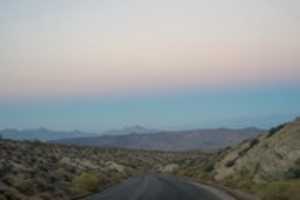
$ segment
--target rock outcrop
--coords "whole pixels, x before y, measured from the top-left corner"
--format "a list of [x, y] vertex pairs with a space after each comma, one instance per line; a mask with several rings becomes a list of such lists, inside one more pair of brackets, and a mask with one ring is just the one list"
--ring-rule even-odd
[[218, 161], [215, 165], [215, 174], [214, 178], [219, 181], [221, 181], [230, 178], [235, 178], [239, 176], [244, 179], [247, 178], [257, 183], [285, 179], [289, 176], [295, 176], [300, 168], [300, 118], [297, 118], [295, 121], [281, 125], [270, 130], [269, 133], [261, 135], [253, 139], [244, 142], [228, 150], [224, 154], [223, 158]]

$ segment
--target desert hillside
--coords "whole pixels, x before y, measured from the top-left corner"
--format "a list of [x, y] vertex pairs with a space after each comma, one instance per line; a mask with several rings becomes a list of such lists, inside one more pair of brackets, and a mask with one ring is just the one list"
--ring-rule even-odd
[[230, 176], [236, 176], [236, 174], [245, 173], [255, 182], [259, 183], [285, 179], [288, 177], [299, 176], [300, 168], [300, 117], [293, 122], [280, 125], [270, 130], [268, 134], [265, 134], [253, 139], [244, 142], [236, 146], [229, 150], [221, 161], [216, 164], [216, 174], [215, 176], [216, 180], [222, 180]]
[[295, 194], [300, 194], [300, 118], [291, 122], [282, 124], [269, 130], [267, 133], [259, 135], [255, 138], [246, 140], [235, 146], [228, 147], [209, 156], [205, 162], [197, 161], [182, 163], [176, 172], [177, 175], [191, 177], [197, 180], [211, 183], [245, 191], [259, 197], [264, 200], [299, 200], [300, 196]]

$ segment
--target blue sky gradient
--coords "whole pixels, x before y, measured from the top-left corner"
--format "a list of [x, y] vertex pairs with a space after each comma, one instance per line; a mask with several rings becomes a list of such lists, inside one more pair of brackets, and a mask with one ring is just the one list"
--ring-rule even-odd
[[283, 87], [284, 88], [277, 87], [275, 88], [261, 88], [257, 89], [253, 88], [243, 89], [212, 90], [206, 91], [194, 89], [187, 91], [180, 91], [169, 94], [142, 95], [130, 96], [90, 97], [86, 96], [76, 97], [56, 98], [33, 101], [29, 99], [20, 101], [0, 103], [0, 128], [16, 127], [19, 128], [35, 128], [41, 126], [58, 130], [71, 130], [76, 129], [88, 131], [99, 132], [109, 129], [133, 125], [141, 125], [152, 128], [169, 129], [182, 129], [205, 128], [229, 127], [233, 128], [254, 126], [264, 128], [268, 128], [282, 122], [290, 120], [300, 115], [300, 91], [298, 87], [291, 88]]

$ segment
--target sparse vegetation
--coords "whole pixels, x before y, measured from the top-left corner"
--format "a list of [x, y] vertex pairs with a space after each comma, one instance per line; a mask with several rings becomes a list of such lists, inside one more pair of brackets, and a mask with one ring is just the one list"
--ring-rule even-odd
[[197, 152], [185, 153], [176, 153], [155, 151], [133, 150], [105, 148], [86, 147], [71, 145], [66, 145], [50, 144], [37, 141], [30, 142], [24, 141], [0, 140], [0, 200], [23, 199], [21, 200], [42, 199], [51, 199], [62, 200], [84, 195], [91, 192], [100, 191], [131, 176], [147, 173], [147, 171], [154, 171], [161, 172], [160, 170], [166, 168], [165, 166], [175, 166], [183, 160], [197, 160], [208, 155]]
[[96, 173], [90, 172], [83, 172], [78, 176], [73, 179], [72, 184], [73, 190], [81, 192], [87, 192], [85, 193], [91, 192], [95, 192], [98, 190], [100, 181], [99, 180]]

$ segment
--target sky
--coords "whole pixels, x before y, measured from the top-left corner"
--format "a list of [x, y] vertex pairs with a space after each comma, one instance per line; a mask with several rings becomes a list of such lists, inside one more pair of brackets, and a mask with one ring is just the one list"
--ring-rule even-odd
[[181, 0], [92, 0], [78, 1], [58, 0], [46, 1], [32, 0], [22, 1], [14, 0], [0, 1], [0, 128], [32, 128], [41, 126], [54, 129], [65, 130], [76, 129], [94, 131], [99, 131], [138, 124], [153, 128], [168, 129], [183, 129], [217, 127], [235, 127], [258, 126], [267, 128], [300, 115], [300, 2], [296, 0], [226, 0]]

